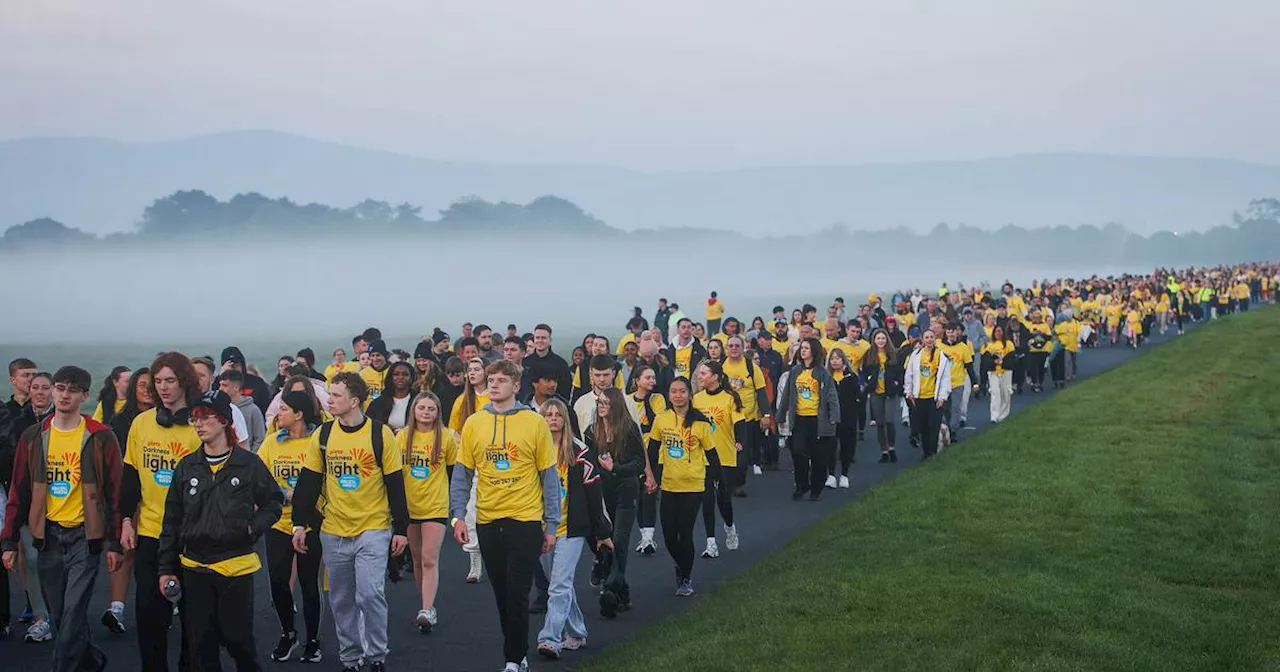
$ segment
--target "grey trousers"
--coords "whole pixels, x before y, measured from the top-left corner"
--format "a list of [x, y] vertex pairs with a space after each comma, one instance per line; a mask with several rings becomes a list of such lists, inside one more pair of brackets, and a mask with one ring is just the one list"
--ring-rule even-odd
[[52, 663], [49, 669], [55, 672], [73, 672], [87, 670], [99, 670], [105, 667], [107, 657], [93, 642], [87, 616], [101, 559], [101, 552], [90, 553], [82, 527], [66, 528], [47, 522], [44, 546], [38, 553], [38, 573], [56, 636]]
[[329, 599], [339, 645], [339, 661], [345, 666], [385, 662], [388, 650], [388, 614], [385, 587], [386, 568], [392, 532], [388, 529], [366, 531], [354, 537], [343, 537], [321, 533], [325, 565], [329, 574]]

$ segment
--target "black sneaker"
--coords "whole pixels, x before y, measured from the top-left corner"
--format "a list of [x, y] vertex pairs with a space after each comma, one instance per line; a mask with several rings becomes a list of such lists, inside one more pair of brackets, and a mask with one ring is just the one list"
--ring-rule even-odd
[[888, 463], [890, 460], [889, 453], [882, 453], [878, 462], [883, 464], [884, 463]]
[[303, 654], [300, 660], [304, 663], [318, 663], [322, 661], [323, 657], [321, 650], [320, 642], [316, 639], [312, 639], [306, 643]]
[[601, 616], [607, 619], [614, 619], [617, 615], [620, 602], [619, 597], [611, 590], [607, 589], [602, 592], [600, 598]]
[[288, 661], [296, 650], [298, 646], [298, 641], [296, 632], [282, 634], [276, 646], [270, 655], [271, 660], [279, 662]]
[[111, 632], [118, 635], [126, 632], [125, 625], [118, 615], [113, 610], [109, 609], [103, 612], [101, 619], [101, 623]]
[[589, 582], [589, 585], [593, 588], [599, 588], [602, 582], [602, 563], [597, 559], [592, 566]]
[[891, 450], [889, 453], [890, 462], [895, 463], [898, 461], [897, 454], [896, 456], [896, 451]]
[[792, 497], [793, 501], [798, 501], [804, 497], [807, 491], [806, 489], [797, 488], [793, 493]]

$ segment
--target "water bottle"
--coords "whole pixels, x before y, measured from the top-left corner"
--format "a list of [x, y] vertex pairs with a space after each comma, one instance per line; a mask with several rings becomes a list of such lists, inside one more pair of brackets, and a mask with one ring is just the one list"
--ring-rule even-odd
[[182, 595], [180, 584], [176, 578], [175, 579], [171, 579], [166, 582], [163, 589], [163, 594], [166, 599], [174, 604], [178, 603]]

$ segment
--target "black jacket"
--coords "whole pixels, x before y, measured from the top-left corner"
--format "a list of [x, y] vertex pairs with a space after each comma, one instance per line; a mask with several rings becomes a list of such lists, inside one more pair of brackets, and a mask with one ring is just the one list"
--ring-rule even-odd
[[[634, 508], [638, 501], [640, 477], [644, 474], [645, 460], [645, 446], [638, 427], [631, 423], [633, 429], [626, 438], [628, 444], [626, 450], [630, 456], [626, 461], [620, 461], [615, 454], [612, 473], [601, 468], [600, 472], [603, 476], [605, 497], [616, 502], [614, 509]], [[590, 448], [593, 459], [598, 460], [603, 447], [598, 444], [594, 435], [595, 424], [587, 428], [584, 437], [586, 445]]]
[[[11, 397], [0, 409], [0, 486], [8, 488], [11, 480], [13, 465], [17, 447], [21, 437], [25, 430], [43, 419], [44, 415], [37, 417], [29, 401], [20, 405]], [[47, 412], [53, 411], [52, 404]]]
[[[905, 373], [905, 368], [902, 352], [898, 352], [897, 361], [888, 363], [886, 367], [885, 378], [885, 397], [902, 397]], [[860, 374], [864, 386], [863, 393], [868, 398], [874, 393], [877, 386], [880, 373], [879, 357], [874, 354], [873, 350], [868, 350], [863, 362]]]
[[572, 392], [572, 378], [569, 364], [560, 356], [549, 350], [546, 356], [540, 356], [535, 352], [526, 356], [523, 362], [523, 367], [530, 367], [538, 363], [551, 367], [555, 374], [558, 386], [556, 396], [568, 402]]
[[264, 463], [248, 450], [233, 448], [224, 466], [215, 475], [210, 469], [202, 446], [179, 461], [167, 494], [158, 551], [158, 567], [160, 575], [177, 574], [180, 569], [179, 554], [201, 563], [213, 563], [255, 552], [256, 541], [280, 519], [284, 502], [281, 490]]
[[863, 389], [858, 374], [846, 372], [845, 376], [837, 384], [837, 391], [841, 409], [848, 409], [842, 416], [838, 431], [842, 434], [855, 432], [857, 428], [857, 419], [853, 411], [863, 396]]
[[[694, 372], [702, 361], [708, 356], [705, 347], [695, 338], [692, 342], [692, 351], [690, 359], [689, 377], [692, 378]], [[672, 368], [674, 380], [676, 363], [676, 346], [674, 340], [666, 347], [663, 353]]]
[[[388, 391], [372, 401], [366, 411], [367, 417], [383, 424], [387, 424], [394, 405], [394, 395]], [[412, 420], [412, 403], [406, 404], [404, 422], [403, 426], [407, 426]], [[412, 391], [409, 397], [411, 402], [413, 397]], [[450, 404], [449, 409], [452, 409], [452, 404]]]
[[567, 519], [566, 536], [572, 538], [581, 537], [593, 540], [607, 539], [612, 537], [612, 523], [605, 510], [602, 494], [602, 471], [595, 459], [594, 453], [584, 445], [575, 441], [575, 446], [578, 452], [575, 462], [570, 466], [567, 481]]

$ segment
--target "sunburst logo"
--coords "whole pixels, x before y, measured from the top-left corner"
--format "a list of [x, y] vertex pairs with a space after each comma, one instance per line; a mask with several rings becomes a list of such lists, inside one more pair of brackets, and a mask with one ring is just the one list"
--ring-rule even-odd
[[188, 447], [184, 442], [178, 441], [170, 441], [168, 444], [168, 448], [171, 454], [176, 458], [184, 457], [189, 452]]
[[514, 461], [520, 459], [520, 450], [518, 445], [514, 443], [507, 443], [507, 449], [508, 455], [510, 460]]
[[352, 451], [352, 458], [359, 470], [362, 478], [367, 478], [372, 475], [377, 466], [373, 454], [363, 449], [356, 449]]
[[63, 452], [56, 455], [50, 455], [47, 465], [46, 474], [46, 482], [50, 494], [56, 498], [66, 498], [80, 482], [80, 452], [72, 452]]

